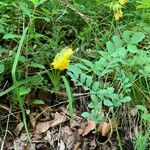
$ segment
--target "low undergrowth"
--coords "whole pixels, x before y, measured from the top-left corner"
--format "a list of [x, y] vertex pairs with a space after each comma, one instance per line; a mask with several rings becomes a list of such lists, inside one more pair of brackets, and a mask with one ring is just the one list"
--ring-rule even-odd
[[[1, 149], [22, 149], [34, 147], [33, 149], [68, 149], [103, 149], [129, 149], [144, 150], [149, 149], [149, 143], [150, 129], [149, 125], [150, 119], [150, 102], [149, 98], [150, 90], [149, 79], [150, 73], [150, 0], [133, 0], [129, 1], [125, 0], [116, 0], [112, 1], [106, 0], [29, 0], [14, 1], [10, 0], [0, 1], [0, 88], [0, 141]], [[19, 147], [19, 141], [23, 146]], [[9, 137], [13, 137], [13, 142]], [[41, 146], [38, 146], [40, 142]]]

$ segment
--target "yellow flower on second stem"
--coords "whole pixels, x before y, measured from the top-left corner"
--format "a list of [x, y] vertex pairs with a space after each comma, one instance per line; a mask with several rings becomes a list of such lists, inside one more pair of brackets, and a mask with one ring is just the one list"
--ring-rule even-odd
[[115, 15], [115, 20], [117, 21], [121, 20], [120, 19], [123, 15], [123, 13], [121, 9], [120, 9], [116, 11], [114, 17]]
[[119, 0], [120, 5], [125, 5], [128, 1], [129, 0]]
[[55, 69], [61, 70], [61, 71], [65, 69], [67, 69], [68, 65], [69, 67], [70, 58], [73, 53], [73, 50], [71, 48], [67, 48], [67, 49], [60, 50], [62, 51], [56, 55], [52, 63], [51, 64], [54, 68]]

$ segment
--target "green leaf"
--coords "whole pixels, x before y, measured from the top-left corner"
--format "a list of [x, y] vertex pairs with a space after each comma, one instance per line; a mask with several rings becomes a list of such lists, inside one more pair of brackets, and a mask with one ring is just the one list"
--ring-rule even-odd
[[[70, 65], [68, 68], [68, 73], [72, 78], [74, 76], [75, 79], [78, 79], [80, 74], [82, 74], [83, 73], [81, 69], [76, 65]], [[73, 73], [70, 73], [71, 72]]]
[[91, 97], [92, 101], [96, 104], [99, 103], [100, 99], [95, 95], [91, 95]]
[[137, 9], [143, 9], [150, 8], [150, 0], [139, 0], [141, 1], [136, 1], [139, 3], [137, 7]]
[[80, 115], [84, 118], [87, 119], [90, 117], [90, 113], [86, 112], [84, 112]]
[[122, 41], [119, 36], [113, 36], [112, 39], [115, 44], [116, 49], [118, 47], [122, 47]]
[[30, 93], [31, 89], [24, 86], [22, 86], [19, 88], [19, 92], [20, 96], [25, 95], [29, 93]]
[[86, 75], [84, 74], [83, 73], [80, 77], [80, 81], [83, 83], [84, 83], [86, 79]]
[[130, 53], [135, 53], [139, 51], [135, 45], [133, 45], [129, 44], [128, 46], [127, 44], [127, 51], [132, 52]]
[[150, 114], [142, 114], [141, 118], [142, 116], [142, 120], [143, 119], [146, 121], [150, 122]]
[[81, 59], [81, 60], [85, 65], [90, 67], [91, 69], [93, 67], [93, 63], [90, 61], [85, 59]]
[[27, 16], [31, 17], [32, 10], [30, 8], [29, 9], [27, 4], [22, 2], [21, 4], [20, 2], [19, 8], [23, 13], [24, 14], [28, 15]]
[[77, 64], [78, 67], [84, 70], [88, 70], [87, 71], [89, 70], [85, 65], [81, 64]]
[[95, 107], [95, 103], [91, 102], [88, 104], [89, 109], [90, 108], [94, 108]]
[[130, 41], [130, 31], [127, 30], [123, 32], [123, 40], [127, 43], [131, 42]]
[[42, 100], [38, 99], [35, 100], [31, 103], [38, 105], [44, 105], [46, 103]]
[[39, 4], [40, 5], [46, 1], [47, 0], [30, 0], [35, 6], [36, 8]]
[[97, 81], [98, 82], [94, 82], [92, 86], [92, 90], [96, 92], [99, 88], [100, 87], [100, 83]]
[[87, 76], [86, 81], [86, 86], [89, 87], [90, 87], [93, 82], [93, 80], [91, 76]]
[[114, 53], [114, 56], [124, 58], [126, 57], [127, 51], [124, 47], [118, 47], [120, 48], [116, 48], [116, 53]]
[[145, 106], [141, 105], [136, 105], [137, 109], [143, 111], [143, 112], [147, 112], [147, 110]]
[[19, 59], [18, 61], [23, 63], [28, 60], [27, 59], [27, 58], [23, 56], [21, 56], [20, 54]]
[[100, 102], [94, 106], [94, 110], [98, 110], [98, 111], [102, 109], [102, 102]]
[[0, 66], [0, 73], [1, 75], [4, 71], [5, 67], [3, 63], [1, 63]]
[[108, 99], [106, 99], [103, 101], [104, 105], [109, 107], [113, 106], [113, 103]]
[[136, 32], [133, 36], [130, 41], [130, 44], [138, 44], [138, 42], [142, 41], [145, 37], [144, 33], [140, 32]]
[[45, 66], [41, 64], [36, 63], [32, 63], [28, 66], [36, 68], [45, 69]]
[[4, 39], [6, 40], [11, 39], [20, 38], [20, 36], [12, 33], [8, 33], [4, 35], [3, 38]]
[[129, 96], [127, 96], [125, 97], [120, 101], [124, 103], [129, 102], [131, 101], [131, 97]]
[[106, 45], [108, 52], [113, 53], [115, 50], [115, 48], [112, 42], [110, 41], [109, 40], [106, 44]]

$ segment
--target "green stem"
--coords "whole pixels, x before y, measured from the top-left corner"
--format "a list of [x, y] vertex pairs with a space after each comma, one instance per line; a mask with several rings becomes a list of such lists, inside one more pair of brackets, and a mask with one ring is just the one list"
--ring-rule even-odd
[[[120, 150], [124, 150], [123, 149], [120, 137], [119, 133], [118, 128], [119, 127], [115, 126], [117, 137], [118, 142]], [[113, 118], [115, 115], [115, 114], [113, 109], [112, 107]]]
[[71, 121], [73, 121], [74, 117], [73, 108], [73, 98], [70, 87], [69, 83], [65, 76], [62, 76], [62, 78], [64, 82], [67, 94], [69, 103], [69, 112], [71, 117]]
[[23, 32], [23, 33], [19, 42], [19, 44], [15, 58], [12, 69], [11, 74], [12, 74], [12, 78], [14, 86], [16, 96], [19, 103], [19, 107], [20, 107], [22, 113], [23, 121], [26, 133], [29, 141], [31, 142], [31, 141], [27, 125], [26, 117], [26, 113], [23, 104], [24, 106], [24, 103], [20, 95], [19, 90], [18, 82], [16, 76], [16, 70], [19, 58], [23, 44], [23, 43], [25, 39], [26, 34], [28, 29], [28, 27], [26, 27]]

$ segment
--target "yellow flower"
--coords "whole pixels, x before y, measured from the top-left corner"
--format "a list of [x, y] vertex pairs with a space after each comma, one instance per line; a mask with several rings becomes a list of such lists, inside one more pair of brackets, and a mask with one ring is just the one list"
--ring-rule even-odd
[[121, 9], [120, 9], [116, 11], [115, 14], [115, 20], [118, 21], [119, 21], [119, 20], [123, 15], [123, 13]]
[[128, 1], [129, 0], [119, 0], [119, 2], [121, 5], [125, 5]]
[[70, 58], [73, 53], [73, 50], [70, 48], [66, 48], [68, 49], [62, 49], [61, 52], [56, 55], [52, 63], [51, 64], [54, 68], [55, 69], [61, 70], [61, 71], [65, 69], [69, 66]]

